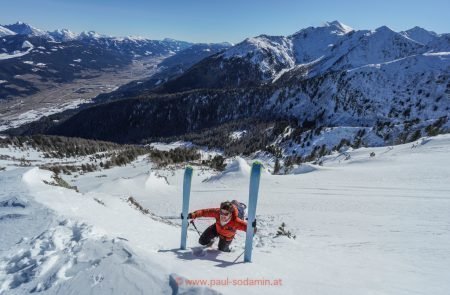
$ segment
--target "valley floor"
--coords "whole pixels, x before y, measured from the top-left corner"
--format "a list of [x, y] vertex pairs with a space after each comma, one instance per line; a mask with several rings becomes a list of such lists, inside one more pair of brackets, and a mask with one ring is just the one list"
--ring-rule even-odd
[[89, 102], [99, 94], [111, 92], [115, 90], [119, 87], [132, 81], [147, 78], [157, 72], [157, 66], [163, 59], [163, 57], [149, 57], [133, 61], [131, 65], [118, 69], [112, 68], [99, 71], [86, 71], [73, 81], [66, 83], [42, 82], [39, 76], [31, 74], [27, 75], [23, 75], [19, 78], [32, 83], [40, 91], [34, 95], [29, 95], [25, 98], [17, 97], [7, 100], [0, 99], [0, 131], [11, 128], [15, 128], [27, 123], [38, 120], [42, 117], [74, 108], [81, 104]]
[[[192, 249], [198, 246], [198, 234], [191, 228], [188, 234], [189, 250], [179, 250], [180, 228], [178, 220], [163, 217], [180, 215], [183, 167], [158, 169], [143, 156], [130, 165], [79, 175], [63, 176], [68, 183], [77, 187], [80, 192], [46, 184], [54, 181], [51, 172], [32, 167], [20, 168], [12, 166], [10, 160], [0, 160], [0, 166], [6, 167], [0, 174], [0, 294], [21, 294], [40, 291], [65, 294], [207, 294], [212, 293], [241, 294], [448, 294], [450, 290], [448, 277], [450, 254], [450, 134], [431, 138], [423, 138], [416, 142], [394, 147], [364, 148], [348, 152], [350, 157], [338, 154], [329, 155], [322, 166], [304, 165], [295, 169], [290, 175], [272, 175], [266, 171], [262, 175], [257, 213], [258, 225], [252, 263], [243, 263], [244, 233], [239, 231], [231, 253], [222, 253], [213, 248], [206, 251], [204, 256], [194, 256]], [[206, 168], [194, 167], [190, 210], [219, 206], [221, 201], [235, 199], [247, 203], [250, 160], [237, 157], [230, 162], [224, 173], [218, 173]], [[131, 196], [152, 214], [143, 214], [127, 201]], [[282, 223], [296, 238], [275, 235]], [[21, 158], [23, 152], [0, 148], [0, 153]], [[195, 221], [201, 231], [213, 222], [207, 218]], [[37, 160], [32, 165], [44, 161], [37, 152], [28, 152], [28, 157]]]

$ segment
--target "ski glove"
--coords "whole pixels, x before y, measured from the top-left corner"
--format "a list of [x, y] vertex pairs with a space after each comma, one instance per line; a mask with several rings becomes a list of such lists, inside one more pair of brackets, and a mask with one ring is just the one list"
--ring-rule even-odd
[[[193, 214], [191, 213], [189, 213], [187, 217], [187, 219], [194, 219]], [[181, 220], [182, 219], [184, 219], [184, 217], [182, 213], [180, 215]]]

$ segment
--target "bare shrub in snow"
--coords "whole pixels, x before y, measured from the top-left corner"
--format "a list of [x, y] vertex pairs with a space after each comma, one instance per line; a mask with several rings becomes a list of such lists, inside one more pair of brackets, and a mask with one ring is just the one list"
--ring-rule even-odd
[[289, 230], [286, 229], [286, 225], [283, 221], [280, 227], [279, 225], [279, 227], [275, 236], [275, 237], [284, 236], [285, 236], [292, 239], [296, 239], [296, 235], [292, 234]]
[[72, 186], [68, 184], [65, 180], [58, 176], [60, 175], [56, 174], [51, 177], [54, 179], [54, 182], [49, 182], [44, 180], [43, 182], [48, 185], [57, 186], [59, 186], [65, 188], [74, 190], [77, 192], [79, 192], [76, 186]]

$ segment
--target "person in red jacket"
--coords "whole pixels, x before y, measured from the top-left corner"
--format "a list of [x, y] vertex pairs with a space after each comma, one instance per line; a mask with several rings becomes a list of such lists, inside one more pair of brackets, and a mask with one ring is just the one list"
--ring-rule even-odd
[[229, 247], [235, 235], [237, 230], [246, 231], [247, 229], [247, 223], [238, 217], [238, 210], [231, 202], [228, 201], [221, 203], [220, 208], [214, 208], [198, 210], [188, 214], [188, 219], [194, 219], [200, 217], [211, 217], [216, 219], [216, 223], [208, 227], [199, 238], [199, 243], [202, 245], [207, 245], [213, 242], [213, 238], [219, 237], [219, 244], [218, 246], [219, 250], [226, 252], [231, 252]]

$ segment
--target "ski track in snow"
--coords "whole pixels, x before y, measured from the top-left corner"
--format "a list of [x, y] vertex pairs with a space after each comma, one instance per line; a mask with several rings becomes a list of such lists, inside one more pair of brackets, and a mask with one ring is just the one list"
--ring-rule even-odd
[[[258, 231], [255, 237], [252, 263], [243, 263], [244, 233], [238, 232], [231, 254], [217, 251], [217, 243], [195, 256], [198, 235], [191, 227], [188, 233], [188, 250], [179, 250], [180, 228], [177, 220], [163, 220], [157, 216], [178, 216], [181, 211], [182, 169], [156, 169], [142, 157], [131, 165], [65, 178], [71, 185], [76, 185], [80, 192], [44, 184], [43, 180], [51, 181], [51, 172], [32, 168], [10, 168], [0, 173], [0, 239], [0, 294], [20, 294], [32, 292], [61, 293], [121, 294], [125, 293], [204, 294], [219, 292], [226, 294], [239, 292], [247, 294], [448, 294], [450, 290], [448, 277], [450, 230], [450, 134], [394, 147], [364, 148], [348, 152], [349, 157], [337, 154], [326, 157], [323, 166], [305, 165], [295, 168], [292, 175], [277, 176], [263, 171], [257, 211]], [[222, 174], [194, 167], [190, 210], [217, 206], [224, 199], [236, 199], [247, 203], [250, 161], [237, 157]], [[232, 281], [247, 279], [282, 280], [282, 286], [244, 286], [230, 285]], [[144, 215], [126, 201], [130, 195], [155, 215]], [[277, 230], [283, 221], [296, 238], [276, 237]], [[196, 224], [201, 231], [213, 222], [209, 219], [197, 219]], [[192, 280], [206, 280], [206, 287], [193, 286]]]

